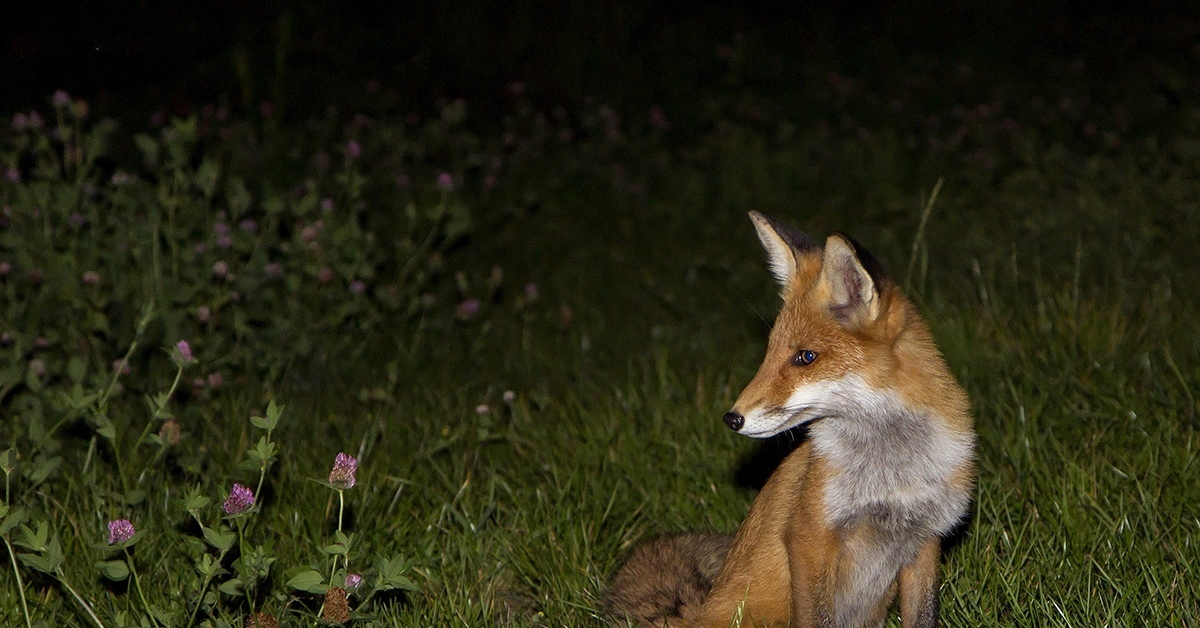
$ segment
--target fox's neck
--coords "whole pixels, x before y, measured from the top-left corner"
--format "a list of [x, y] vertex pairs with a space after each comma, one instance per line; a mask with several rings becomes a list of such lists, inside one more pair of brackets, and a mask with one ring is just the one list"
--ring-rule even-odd
[[915, 407], [904, 402], [896, 391], [872, 388], [861, 377], [849, 376], [842, 380], [831, 404], [833, 413], [811, 425], [810, 433], [815, 453], [828, 464], [832, 472], [824, 501], [831, 524], [847, 527], [867, 520], [884, 529], [919, 527], [938, 534], [945, 534], [962, 518], [969, 500], [969, 491], [952, 488], [950, 478], [972, 460], [973, 436], [949, 428], [950, 422], [930, 408]]

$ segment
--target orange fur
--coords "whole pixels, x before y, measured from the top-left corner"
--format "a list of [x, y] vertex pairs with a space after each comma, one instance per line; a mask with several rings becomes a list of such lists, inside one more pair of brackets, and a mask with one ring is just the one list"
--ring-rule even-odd
[[725, 419], [730, 426], [751, 436], [769, 436], [801, 423], [809, 424], [809, 438], [785, 459], [766, 483], [733, 540], [709, 592], [698, 608], [682, 608], [670, 625], [722, 628], [740, 617], [743, 626], [880, 626], [898, 594], [905, 626], [936, 626], [940, 539], [964, 516], [974, 479], [972, 422], [967, 395], [953, 378], [916, 308], [879, 272], [873, 259], [845, 236], [831, 235], [822, 249], [806, 237], [757, 214], [751, 214], [785, 301], [770, 336], [764, 361]]

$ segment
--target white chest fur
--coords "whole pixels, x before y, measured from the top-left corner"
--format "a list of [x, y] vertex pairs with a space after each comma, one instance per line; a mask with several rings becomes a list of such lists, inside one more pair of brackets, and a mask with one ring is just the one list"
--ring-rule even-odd
[[882, 532], [907, 533], [921, 531], [939, 535], [948, 533], [966, 514], [970, 497], [969, 490], [951, 484], [951, 477], [969, 464], [973, 455], [974, 439], [971, 434], [953, 432], [926, 409], [909, 407], [894, 392], [874, 389], [856, 375], [839, 381], [825, 401], [825, 418], [812, 423], [810, 434], [815, 452], [832, 466], [835, 475], [826, 487], [825, 506], [832, 525], [840, 527], [870, 522]]

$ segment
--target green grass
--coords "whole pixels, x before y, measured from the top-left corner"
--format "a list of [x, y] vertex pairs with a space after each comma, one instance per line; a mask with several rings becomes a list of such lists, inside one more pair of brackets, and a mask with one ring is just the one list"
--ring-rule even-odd
[[[259, 471], [237, 465], [261, 434], [246, 420], [274, 398], [287, 408], [275, 436], [281, 449], [246, 533], [276, 559], [253, 604], [296, 623], [312, 622], [321, 599], [287, 588], [287, 571], [311, 565], [327, 572], [338, 507], [336, 494], [320, 484], [339, 450], [359, 456], [358, 485], [348, 491], [346, 528], [356, 534], [350, 563], [371, 578], [373, 556], [401, 555], [418, 592], [386, 594], [369, 605], [360, 625], [595, 625], [604, 581], [638, 540], [675, 530], [735, 530], [755, 492], [735, 479], [758, 445], [728, 432], [719, 419], [757, 366], [777, 303], [745, 211], [758, 208], [818, 234], [844, 228], [872, 249], [910, 290], [974, 404], [979, 441], [979, 483], [972, 521], [946, 559], [942, 618], [946, 626], [1192, 626], [1200, 614], [1200, 406], [1200, 320], [1197, 315], [1200, 107], [1170, 108], [1153, 92], [1080, 104], [1104, 69], [1072, 74], [1066, 61], [1049, 64], [1044, 76], [969, 75], [952, 63], [894, 60], [889, 79], [826, 80], [837, 67], [814, 64], [792, 98], [808, 107], [791, 111], [734, 84], [687, 111], [689, 130], [665, 137], [627, 122], [621, 141], [604, 140], [599, 110], [585, 108], [544, 132], [527, 112], [508, 119], [520, 137], [553, 138], [556, 128], [572, 127], [576, 139], [512, 160], [497, 196], [459, 190], [453, 201], [471, 209], [467, 239], [446, 243], [420, 287], [440, 299], [427, 310], [356, 301], [348, 319], [325, 317], [335, 299], [310, 288], [279, 293], [279, 339], [221, 344], [217, 329], [188, 323], [187, 302], [168, 307], [141, 356], [186, 335], [207, 351], [200, 359], [234, 371], [224, 388], [191, 392], [170, 401], [188, 436], [161, 461], [128, 443], [149, 418], [139, 394], [164, 390], [173, 374], [164, 357], [143, 357], [135, 388], [115, 393], [111, 413], [127, 446], [108, 450], [85, 419], [37, 444], [32, 419], [52, 425], [67, 412], [26, 377], [0, 395], [3, 439], [24, 454], [12, 476], [13, 504], [48, 522], [65, 549], [63, 573], [109, 626], [148, 621], [134, 587], [102, 580], [96, 568], [109, 519], [128, 517], [145, 533], [132, 555], [151, 604], [190, 609], [194, 557], [205, 550], [178, 499], [195, 484], [213, 503], [202, 512], [210, 526], [230, 482], [255, 483]], [[378, 152], [431, 172], [451, 162], [468, 181], [501, 139], [432, 126], [404, 136], [401, 158], [381, 139]], [[23, 565], [20, 569], [33, 620], [44, 625], [87, 625], [88, 619], [55, 580]], [[348, 251], [330, 243], [350, 277], [365, 268], [356, 248], [395, 225], [387, 207], [368, 206]], [[0, 576], [0, 625], [24, 624], [16, 579], [6, 557]], [[34, 336], [62, 322], [11, 302], [3, 330]], [[93, 372], [118, 358], [133, 329], [81, 334], [94, 340]], [[213, 625], [242, 624], [250, 606], [236, 595], [203, 612]], [[385, 283], [408, 246], [373, 250], [367, 267]], [[55, 344], [50, 391], [68, 391], [70, 343]], [[143, 267], [126, 265], [128, 310], [161, 286], [143, 287]], [[455, 320], [454, 302], [487, 293], [478, 316]], [[131, 502], [116, 475], [119, 456], [145, 499]], [[299, 161], [262, 176], [274, 181], [311, 176]], [[35, 464], [55, 454], [63, 461], [43, 482], [28, 477]], [[945, 181], [920, 237], [917, 227], [937, 179]], [[418, 189], [410, 195], [422, 208], [447, 199]], [[6, 240], [4, 256], [42, 255]], [[537, 301], [521, 300], [525, 281], [540, 285]], [[34, 202], [9, 196], [18, 214]], [[957, 103], [946, 93], [980, 95]], [[1138, 113], [1123, 127], [1121, 110]]]

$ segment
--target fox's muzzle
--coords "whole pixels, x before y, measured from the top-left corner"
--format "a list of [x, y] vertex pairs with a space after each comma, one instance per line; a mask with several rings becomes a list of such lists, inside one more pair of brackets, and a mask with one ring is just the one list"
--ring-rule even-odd
[[735, 412], [731, 411], [724, 414], [723, 420], [726, 425], [735, 432], [740, 430], [744, 425], [744, 416]]

